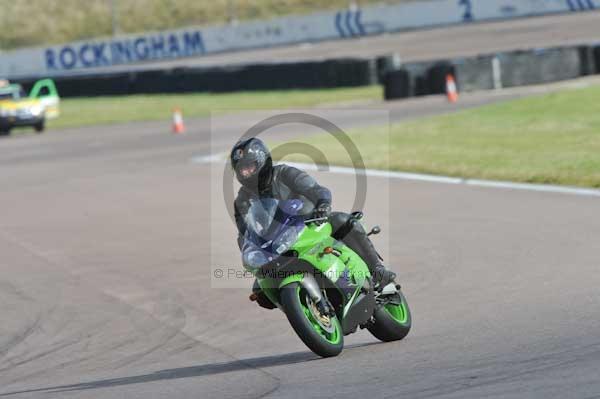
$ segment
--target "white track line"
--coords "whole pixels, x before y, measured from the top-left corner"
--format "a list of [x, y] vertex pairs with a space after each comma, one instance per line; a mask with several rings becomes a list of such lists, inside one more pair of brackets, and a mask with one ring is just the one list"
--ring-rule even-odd
[[[420, 181], [447, 184], [464, 185], [481, 187], [507, 189], [565, 194], [584, 196], [600, 197], [600, 190], [565, 186], [539, 184], [517, 183], [512, 182], [474, 179], [468, 179], [434, 175], [369, 169], [363, 169], [366, 176], [416, 181]], [[306, 170], [352, 175], [358, 173], [354, 168], [337, 166], [328, 166], [290, 162], [286, 162], [286, 164]], [[205, 164], [209, 163], [220, 162], [224, 160], [224, 154], [209, 155], [193, 157], [190, 161], [195, 164]]]
[[190, 162], [194, 164], [199, 164], [218, 163], [218, 162], [226, 159], [224, 153], [218, 153], [216, 154], [212, 154], [195, 156], [190, 159]]

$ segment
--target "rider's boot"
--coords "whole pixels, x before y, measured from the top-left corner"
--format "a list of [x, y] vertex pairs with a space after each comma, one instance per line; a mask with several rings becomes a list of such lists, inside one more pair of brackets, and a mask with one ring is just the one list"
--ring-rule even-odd
[[361, 250], [359, 254], [365, 261], [373, 278], [374, 285], [381, 289], [396, 279], [396, 273], [386, 268], [381, 261], [380, 257], [371, 241], [367, 235], [357, 232], [355, 239], [359, 242]]
[[377, 264], [371, 271], [375, 285], [381, 288], [384, 287], [395, 280], [397, 274], [390, 270], [386, 269], [382, 263]]
[[343, 242], [354, 250], [366, 263], [373, 278], [374, 285], [380, 288], [384, 287], [396, 278], [396, 273], [386, 268], [381, 261], [380, 257], [370, 239], [361, 224], [355, 220], [351, 220], [346, 223], [350, 223], [350, 228], [344, 230], [340, 238]]

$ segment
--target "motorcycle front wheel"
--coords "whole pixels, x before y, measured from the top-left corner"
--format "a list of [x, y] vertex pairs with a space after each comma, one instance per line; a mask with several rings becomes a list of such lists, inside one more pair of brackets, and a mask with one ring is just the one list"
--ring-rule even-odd
[[296, 333], [306, 346], [316, 354], [323, 357], [331, 357], [336, 356], [343, 350], [343, 335], [341, 324], [336, 316], [331, 317], [320, 313], [317, 306], [312, 301], [307, 292], [300, 283], [294, 283], [282, 288], [280, 292], [280, 300], [289, 322]]

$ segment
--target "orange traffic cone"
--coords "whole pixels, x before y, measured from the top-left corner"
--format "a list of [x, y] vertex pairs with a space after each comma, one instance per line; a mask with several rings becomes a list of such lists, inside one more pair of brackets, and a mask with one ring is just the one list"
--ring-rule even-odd
[[446, 76], [446, 91], [447, 97], [449, 102], [454, 103], [458, 101], [458, 93], [454, 77], [451, 73]]
[[173, 111], [173, 115], [172, 132], [175, 134], [180, 134], [184, 133], [185, 129], [182, 113], [180, 109], [176, 107]]

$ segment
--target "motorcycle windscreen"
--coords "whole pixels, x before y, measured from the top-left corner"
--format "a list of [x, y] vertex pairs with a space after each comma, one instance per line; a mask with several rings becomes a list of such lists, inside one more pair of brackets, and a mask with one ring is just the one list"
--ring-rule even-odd
[[294, 218], [302, 208], [302, 201], [296, 200], [288, 200], [282, 201], [271, 198], [265, 198], [258, 200], [252, 200], [249, 210], [245, 217], [246, 227], [247, 227], [244, 244], [242, 251], [242, 262], [245, 267], [252, 270], [260, 267], [286, 252], [296, 241], [299, 233], [304, 226], [303, 222]]

